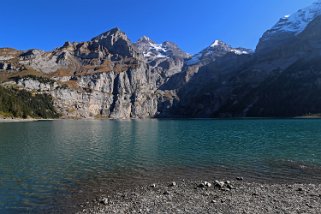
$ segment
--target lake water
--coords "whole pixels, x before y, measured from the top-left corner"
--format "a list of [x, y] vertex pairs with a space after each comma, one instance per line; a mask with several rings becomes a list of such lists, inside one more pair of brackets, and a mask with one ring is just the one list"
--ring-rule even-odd
[[15, 123], [0, 123], [0, 213], [14, 213], [46, 210], [55, 204], [56, 198], [68, 198], [70, 192], [98, 183], [109, 183], [106, 181], [145, 181], [143, 179], [181, 176], [204, 175], [228, 174], [248, 176], [254, 179], [290, 181], [320, 181], [321, 153], [321, 120], [308, 120], [294, 119], [292, 120], [144, 120], [122, 121], [54, 121]]

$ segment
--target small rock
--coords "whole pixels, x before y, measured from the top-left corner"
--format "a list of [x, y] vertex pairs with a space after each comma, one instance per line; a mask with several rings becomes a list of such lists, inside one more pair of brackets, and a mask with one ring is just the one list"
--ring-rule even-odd
[[155, 188], [156, 188], [156, 184], [151, 184], [150, 187]]
[[197, 186], [201, 188], [205, 187], [205, 184], [204, 183], [201, 183]]
[[306, 206], [310, 207], [308, 208], [313, 208], [313, 206], [308, 203], [306, 203]]
[[244, 179], [243, 177], [236, 177], [236, 180], [241, 181], [245, 180]]
[[205, 181], [204, 184], [206, 187], [211, 187], [213, 185], [209, 182]]
[[211, 195], [207, 192], [202, 193], [203, 196], [207, 196]]
[[211, 203], [217, 203], [217, 201], [216, 200], [212, 200]]
[[224, 182], [226, 183], [225, 184], [231, 185], [230, 184], [232, 183], [228, 180]]
[[102, 198], [102, 200], [101, 198], [99, 202], [102, 204], [107, 205], [108, 203], [108, 198]]
[[167, 195], [171, 194], [168, 192], [170, 191], [166, 191], [162, 194]]
[[177, 185], [176, 182], [173, 182], [168, 186], [173, 187]]
[[220, 188], [220, 189], [224, 187], [225, 183], [221, 181], [215, 180], [214, 182], [214, 186]]
[[226, 187], [231, 190], [231, 189], [235, 189], [234, 188], [231, 184], [227, 184], [227, 186]]

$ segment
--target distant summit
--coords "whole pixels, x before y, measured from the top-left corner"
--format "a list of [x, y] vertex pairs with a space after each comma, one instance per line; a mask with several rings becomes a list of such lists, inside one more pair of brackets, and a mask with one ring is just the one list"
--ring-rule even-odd
[[271, 29], [268, 32], [266, 36], [271, 36], [276, 33], [281, 32], [290, 32], [296, 34], [298, 34], [302, 32], [312, 20], [321, 15], [321, 1], [320, 0], [316, 1], [310, 6], [303, 9], [298, 10], [295, 14], [287, 15], [280, 19], [278, 23]]
[[270, 29], [265, 32], [262, 37], [257, 47], [257, 52], [266, 52], [272, 49], [276, 46], [283, 44], [285, 42], [289, 41], [304, 31], [311, 22], [321, 15], [321, 1], [317, 0], [311, 5], [305, 8], [299, 10], [295, 13], [283, 17]]
[[221, 57], [229, 53], [237, 54], [238, 55], [249, 54], [253, 52], [252, 50], [241, 48], [232, 48], [231, 46], [224, 42], [220, 40], [215, 40], [212, 44], [202, 51], [195, 55], [189, 60], [187, 62], [188, 65], [192, 65], [200, 63], [206, 63], [211, 61], [215, 61], [217, 57], [218, 58]]
[[150, 38], [146, 36], [142, 36], [136, 43], [137, 48], [141, 51], [148, 60], [148, 61], [152, 61], [157, 59], [170, 57], [171, 58], [182, 58], [182, 59], [190, 57], [190, 55], [186, 53], [182, 50], [175, 44], [171, 42], [166, 41], [161, 44], [158, 44], [155, 42]]

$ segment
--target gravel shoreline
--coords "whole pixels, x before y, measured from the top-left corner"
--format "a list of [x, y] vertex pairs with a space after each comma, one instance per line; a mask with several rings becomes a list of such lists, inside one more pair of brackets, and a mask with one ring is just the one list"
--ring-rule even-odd
[[26, 119], [16, 118], [0, 118], [0, 123], [11, 123], [26, 122], [31, 122], [46, 121], [54, 121], [59, 119], [38, 119], [30, 118]]
[[207, 181], [187, 181], [183, 180], [167, 183], [166, 182], [160, 183], [150, 184], [107, 194], [101, 194], [91, 201], [81, 204], [78, 213], [90, 214], [109, 213], [231, 213], [235, 214], [256, 213], [321, 213], [321, 184], [263, 184], [252, 182], [246, 182], [241, 178], [229, 181], [225, 180]]

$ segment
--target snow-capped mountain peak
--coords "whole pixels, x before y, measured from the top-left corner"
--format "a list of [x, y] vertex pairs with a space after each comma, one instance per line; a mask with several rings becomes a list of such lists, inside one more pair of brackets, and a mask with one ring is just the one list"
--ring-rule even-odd
[[187, 65], [192, 65], [201, 63], [205, 63], [211, 61], [215, 61], [217, 57], [221, 57], [229, 53], [233, 53], [237, 55], [249, 54], [253, 52], [252, 51], [247, 49], [241, 48], [234, 48], [229, 45], [226, 43], [220, 40], [215, 40], [212, 44], [205, 49], [198, 53], [194, 55], [191, 59], [187, 61]]
[[321, 0], [314, 1], [314, 3], [307, 7], [299, 10], [291, 15], [287, 15], [283, 17], [270, 29], [265, 32], [261, 38], [257, 46], [256, 51], [258, 53], [266, 53], [273, 50], [278, 47], [295, 38], [305, 30], [310, 23], [314, 21], [317, 17], [321, 16]]
[[211, 47], [215, 47], [223, 45], [225, 45], [225, 43], [219, 40], [215, 40], [210, 46]]
[[163, 44], [158, 44], [148, 37], [146, 36], [144, 36], [138, 40], [136, 44], [137, 48], [145, 55], [143, 56], [149, 60], [153, 60], [159, 58], [166, 58], [166, 54], [167, 50], [161, 45]]
[[148, 37], [146, 36], [141, 37], [136, 43], [136, 47], [143, 53], [145, 58], [149, 61], [153, 61], [157, 59], [162, 59], [175, 57], [183, 59], [189, 57], [189, 55], [183, 51], [175, 44], [171, 42], [163, 42], [162, 44], [158, 44]]
[[268, 32], [272, 34], [282, 31], [280, 32], [288, 32], [296, 34], [296, 35], [302, 32], [307, 26], [307, 25], [317, 17], [321, 15], [321, 0], [317, 0], [311, 5], [303, 9], [298, 10], [295, 14], [287, 15], [280, 19], [278, 23]]

